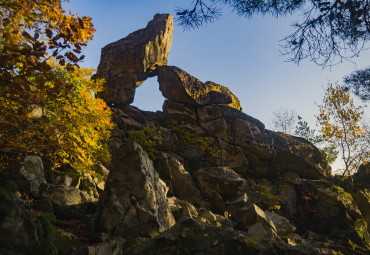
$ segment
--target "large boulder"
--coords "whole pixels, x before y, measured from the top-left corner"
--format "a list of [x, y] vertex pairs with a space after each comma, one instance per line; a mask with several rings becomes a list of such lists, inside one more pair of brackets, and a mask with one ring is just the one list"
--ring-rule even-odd
[[160, 87], [160, 89], [164, 97], [171, 101], [178, 103], [196, 105], [225, 104], [237, 109], [240, 110], [240, 103], [236, 96], [226, 87], [209, 81], [204, 83], [177, 67], [171, 66], [163, 66], [159, 68], [158, 76], [158, 80]]
[[160, 179], [158, 174], [155, 170], [151, 161], [140, 145], [130, 142], [126, 142], [113, 155], [109, 174], [101, 201], [101, 210], [98, 216], [98, 224], [101, 231], [122, 237], [127, 239], [139, 237], [149, 237], [168, 228], [174, 224], [174, 219], [170, 211], [166, 197], [168, 189], [164, 182]]
[[87, 214], [93, 214], [96, 208], [97, 198], [90, 196], [87, 192], [71, 186], [57, 185], [47, 183], [40, 186], [40, 196], [47, 199], [52, 203], [54, 211], [57, 217], [62, 218], [77, 218], [81, 219]]
[[132, 33], [125, 38], [121, 39], [106, 46], [102, 50], [100, 63], [95, 78], [104, 78], [108, 84], [102, 96], [105, 101], [109, 103], [114, 103], [115, 105], [126, 104], [133, 102], [136, 87], [141, 85], [144, 80], [153, 75], [152, 72], [158, 66], [162, 66], [167, 64], [168, 56], [172, 43], [173, 25], [173, 17], [168, 14], [156, 14], [153, 19], [148, 23], [147, 27]]
[[246, 180], [229, 167], [206, 167], [198, 170], [196, 174], [197, 181], [201, 192], [209, 201], [212, 205], [215, 212], [220, 213], [224, 213], [225, 209], [224, 201], [228, 200], [233, 197], [240, 192], [246, 191], [247, 187]]
[[168, 158], [168, 159], [171, 176], [172, 183], [174, 188], [175, 195], [181, 199], [189, 202], [193, 203], [197, 202], [202, 199], [199, 189], [196, 186], [191, 175], [186, 170], [180, 160], [173, 157]]
[[324, 153], [317, 148], [305, 139], [281, 133], [269, 131], [269, 133], [273, 139], [274, 146], [276, 154], [273, 158], [270, 168], [271, 168], [270, 172], [274, 175], [288, 171], [295, 171], [301, 178], [312, 179], [322, 179], [331, 176], [331, 167], [326, 161]]
[[277, 214], [271, 212], [265, 211], [266, 216], [271, 219], [271, 220], [274, 224], [276, 228], [276, 231], [279, 236], [287, 235], [295, 231], [296, 229], [296, 227], [290, 223], [288, 219], [284, 217]]
[[40, 186], [41, 184], [45, 182], [44, 168], [42, 159], [38, 156], [32, 155], [30, 155], [25, 157], [21, 167], [19, 171], [20, 175], [23, 176], [24, 180], [22, 183], [22, 188], [29, 192], [36, 192]]
[[63, 185], [43, 184], [40, 188], [40, 195], [44, 198], [48, 199], [54, 204], [61, 207], [75, 205], [97, 201], [98, 200], [91, 196], [85, 191], [81, 191], [81, 190], [71, 186], [68, 187]]

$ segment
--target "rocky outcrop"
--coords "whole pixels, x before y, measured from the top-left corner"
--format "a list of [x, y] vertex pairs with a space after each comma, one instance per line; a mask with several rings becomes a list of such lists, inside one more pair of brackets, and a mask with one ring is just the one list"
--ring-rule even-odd
[[167, 229], [175, 223], [172, 215], [170, 212], [166, 197], [168, 189], [164, 182], [160, 179], [158, 174], [155, 170], [151, 161], [141, 147], [141, 146], [135, 143], [124, 143], [112, 157], [112, 162], [103, 197], [100, 202], [101, 206], [101, 210], [98, 217], [98, 224], [101, 231], [106, 232], [126, 238], [134, 238], [138, 236], [144, 236], [149, 237], [154, 235]]
[[202, 198], [199, 190], [196, 186], [190, 173], [186, 171], [182, 163], [177, 159], [172, 157], [168, 159], [170, 173], [171, 175], [172, 184], [174, 188], [175, 195], [182, 199], [192, 203], [199, 202]]
[[159, 87], [164, 97], [171, 101], [178, 103], [194, 105], [198, 105], [225, 104], [241, 111], [239, 99], [226, 87], [209, 81], [204, 83], [177, 67], [171, 66], [164, 66], [159, 68], [158, 75], [158, 80], [160, 87]]
[[170, 229], [164, 232], [155, 238], [146, 242], [134, 250], [133, 254], [146, 254], [150, 255], [159, 254], [167, 255], [174, 254], [182, 254], [187, 255], [194, 254], [203, 255], [216, 254], [220, 255], [235, 254], [259, 254], [263, 255], [278, 254], [340, 254], [339, 251], [350, 252], [352, 251], [340, 249], [336, 250], [332, 246], [313, 240], [299, 240], [295, 243], [291, 240], [291, 245], [279, 240], [269, 238], [271, 237], [264, 238], [252, 236], [244, 232], [224, 229], [204, 223], [198, 220], [190, 218], [186, 218], [178, 223]]
[[246, 191], [247, 187], [246, 181], [241, 176], [231, 169], [227, 167], [211, 167], [207, 168], [203, 168], [198, 170], [196, 174], [197, 181], [202, 194], [205, 196], [212, 205], [212, 207], [215, 212], [222, 213], [225, 211], [225, 201], [231, 197], [235, 196], [240, 192]]
[[105, 101], [109, 103], [114, 103], [115, 105], [126, 104], [133, 102], [136, 87], [141, 85], [144, 80], [151, 76], [154, 69], [158, 66], [166, 65], [169, 52], [172, 44], [173, 24], [173, 17], [168, 14], [156, 14], [151, 22], [149, 22], [146, 28], [137, 31], [118, 41], [105, 46], [102, 50], [100, 63], [95, 78], [104, 78], [107, 83], [107, 87], [102, 95]]
[[370, 233], [370, 190], [366, 189], [362, 189], [364, 190], [358, 190], [354, 192], [353, 197], [360, 210], [363, 217], [367, 224], [367, 228], [369, 233]]
[[[27, 156], [22, 166], [1, 172], [0, 184], [0, 254], [27, 254], [33, 251], [38, 254], [277, 254], [368, 254], [369, 242], [369, 198], [368, 165], [363, 165], [354, 177], [354, 197], [335, 184], [347, 184], [337, 178], [326, 178], [332, 174], [323, 154], [315, 146], [304, 139], [267, 130], [262, 122], [242, 112], [239, 101], [226, 87], [212, 82], [202, 82], [179, 68], [166, 66], [172, 33], [172, 16], [157, 14], [147, 27], [105, 47], [96, 77], [107, 79], [107, 90], [101, 95], [111, 106], [115, 124], [110, 145], [113, 161], [105, 167], [97, 163], [90, 173], [80, 173], [66, 166], [62, 171], [52, 171], [50, 164], [45, 164], [45, 184], [42, 160], [36, 156]], [[136, 87], [148, 77], [158, 75], [160, 89], [166, 98], [162, 112], [148, 112], [129, 105], [133, 99]], [[83, 244], [80, 248], [68, 251], [68, 241]], [[11, 195], [3, 191], [3, 186], [10, 190]]]
[[24, 201], [13, 193], [0, 187], [0, 254], [28, 254], [32, 255], [41, 254], [53, 254], [57, 253], [62, 254], [67, 254], [67, 251], [76, 244], [62, 236], [51, 222], [55, 220], [55, 216], [48, 213], [37, 212], [37, 214], [31, 212], [26, 208], [30, 205]]
[[324, 234], [336, 239], [345, 239], [364, 247], [370, 247], [370, 239], [367, 230], [367, 225], [357, 205], [353, 199], [351, 194], [347, 192], [340, 187], [323, 182], [305, 181], [303, 188], [305, 191], [302, 196], [300, 206], [298, 206], [299, 212], [304, 218], [300, 219], [300, 223], [310, 224], [309, 228], [318, 233]]

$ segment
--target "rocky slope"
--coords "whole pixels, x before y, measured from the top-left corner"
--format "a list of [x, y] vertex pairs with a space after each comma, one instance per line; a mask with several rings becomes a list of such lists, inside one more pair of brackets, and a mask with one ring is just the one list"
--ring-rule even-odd
[[[102, 96], [111, 106], [116, 124], [111, 145], [112, 161], [109, 165], [97, 167], [93, 173], [80, 176], [70, 169], [62, 173], [54, 173], [38, 156], [28, 156], [19, 169], [11, 169], [0, 191], [0, 253], [10, 254], [72, 254], [369, 254], [369, 245], [370, 171], [364, 166], [359, 172], [353, 197], [342, 182], [331, 176], [331, 170], [322, 152], [304, 139], [267, 130], [262, 122], [242, 112], [238, 98], [227, 87], [208, 81], [204, 83], [177, 67], [167, 66], [167, 58], [172, 42], [172, 15], [157, 14], [147, 27], [103, 48], [96, 78], [106, 78], [107, 88]], [[146, 112], [129, 105], [133, 100], [136, 89], [147, 77], [158, 76], [159, 88], [166, 100], [163, 105], [163, 112]]]

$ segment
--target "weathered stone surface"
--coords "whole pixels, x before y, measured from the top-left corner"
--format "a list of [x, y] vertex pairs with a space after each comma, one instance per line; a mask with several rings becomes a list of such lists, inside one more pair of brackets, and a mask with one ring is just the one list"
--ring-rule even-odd
[[119, 241], [116, 240], [112, 241], [98, 244], [90, 245], [84, 247], [76, 250], [71, 253], [71, 255], [119, 255], [123, 255], [124, 251], [123, 247], [125, 242], [124, 240]]
[[174, 219], [169, 209], [166, 197], [168, 189], [155, 170], [151, 161], [141, 147], [141, 146], [135, 143], [128, 142], [123, 144], [112, 157], [112, 162], [110, 167], [110, 171], [101, 202], [102, 209], [98, 218], [98, 223], [101, 231], [124, 237], [131, 237], [144, 236], [149, 237], [168, 228], [174, 224]]
[[203, 222], [227, 229], [234, 229], [236, 225], [236, 223], [225, 217], [217, 214], [215, 214], [210, 211], [203, 208], [200, 208], [199, 210], [199, 214], [197, 218]]
[[331, 168], [325, 159], [325, 155], [313, 145], [303, 138], [296, 137], [281, 133], [270, 132], [269, 133], [273, 139], [276, 153], [272, 161], [270, 173], [273, 175], [279, 173], [290, 170], [295, 171], [301, 178], [312, 179], [322, 179], [331, 176]]
[[63, 207], [61, 206], [66, 206], [77, 205], [83, 203], [85, 203], [94, 202], [98, 200], [91, 196], [85, 192], [73, 187], [68, 187], [63, 185], [43, 184], [40, 188], [40, 195], [45, 198], [48, 198], [53, 204]]
[[250, 236], [244, 232], [221, 228], [207, 224], [195, 219], [188, 218], [179, 222], [171, 228], [158, 236], [135, 249], [134, 254], [146, 254], [150, 255], [159, 254], [168, 255], [173, 254], [194, 255], [192, 254], [203, 255], [209, 255], [248, 254], [259, 254], [263, 255], [276, 254], [311, 254], [311, 251], [305, 247], [294, 247], [285, 244], [281, 241], [268, 238], [262, 238], [257, 241], [255, 237]]
[[197, 117], [195, 107], [191, 105], [186, 105], [167, 100], [165, 100], [163, 106], [163, 111], [165, 118], [172, 121], [172, 122], [176, 121], [178, 123], [185, 122], [191, 124], [196, 124], [197, 122]]
[[172, 44], [173, 24], [173, 17], [168, 14], [156, 14], [153, 19], [148, 23], [147, 27], [132, 33], [125, 38], [119, 40], [104, 47], [101, 54], [101, 60], [97, 71], [96, 78], [106, 78], [107, 86], [102, 96], [105, 101], [109, 103], [114, 103], [115, 105], [126, 104], [133, 102], [136, 87], [141, 85], [143, 81], [152, 75], [152, 71], [158, 66], [166, 65], [169, 52]]
[[282, 187], [280, 191], [280, 196], [279, 194], [283, 207], [283, 209], [286, 211], [287, 215], [291, 216], [295, 215], [297, 208], [297, 193], [294, 187], [289, 185], [286, 185]]
[[158, 80], [160, 87], [160, 89], [164, 97], [171, 101], [178, 103], [196, 105], [225, 104], [237, 109], [240, 110], [240, 103], [236, 96], [231, 93], [229, 89], [221, 85], [211, 82], [204, 83], [177, 67], [171, 66], [163, 66], [159, 68], [158, 76]]
[[191, 175], [186, 170], [181, 162], [177, 159], [173, 157], [168, 158], [168, 159], [171, 176], [172, 183], [174, 188], [175, 195], [181, 199], [189, 202], [194, 203], [202, 199], [199, 189], [196, 186]]
[[27, 180], [29, 188], [28, 190], [29, 192], [33, 192], [37, 191], [40, 185], [40, 184], [45, 182], [44, 169], [42, 160], [39, 156], [29, 155], [31, 156], [26, 156], [19, 171], [22, 176]]
[[298, 174], [296, 172], [292, 171], [288, 171], [281, 174], [280, 179], [281, 182], [296, 185], [300, 185], [302, 183], [300, 178]]
[[238, 193], [243, 188], [243, 184], [247, 181], [229, 167], [210, 167], [208, 168], [204, 168], [197, 171], [197, 179], [201, 190], [206, 192], [209, 190], [213, 190], [222, 195], [234, 195]]
[[237, 206], [228, 207], [228, 209], [231, 214], [231, 218], [236, 222], [237, 222], [239, 228], [242, 229], [247, 229], [251, 226], [256, 223], [261, 223], [267, 233], [269, 229], [271, 229], [275, 232], [276, 232], [276, 228], [274, 224], [264, 212], [262, 209], [261, 209], [256, 205], [248, 203], [242, 207], [235, 207]]
[[191, 218], [199, 216], [198, 215], [198, 213], [195, 207], [190, 203], [186, 201], [179, 199], [176, 197], [172, 197], [168, 198], [168, 204], [171, 212], [174, 216], [177, 221], [183, 217], [191, 217]]
[[8, 254], [12, 255], [29, 254], [31, 255], [56, 253], [63, 254], [70, 254], [66, 251], [72, 246], [71, 243], [59, 234], [58, 230], [51, 224], [52, 216], [49, 214], [43, 214], [42, 212], [32, 213], [27, 209], [25, 201], [23, 201], [13, 193], [0, 187], [0, 254]]
[[358, 191], [354, 192], [353, 197], [356, 203], [360, 210], [362, 215], [366, 222], [367, 224], [369, 234], [370, 232], [370, 190], [366, 189], [362, 189], [364, 190], [356, 190]]
[[[312, 197], [317, 195], [318, 201], [316, 206], [317, 210], [317, 217], [321, 221], [313, 223], [317, 224], [315, 232], [322, 234], [330, 234], [333, 236], [345, 236], [353, 242], [363, 247], [370, 247], [369, 234], [366, 229], [366, 224], [358, 207], [354, 201], [351, 195], [338, 186], [330, 185], [324, 182], [306, 181], [303, 188], [308, 190]], [[298, 207], [301, 212], [307, 211], [307, 208]]]
[[268, 233], [264, 227], [261, 223], [256, 223], [254, 224], [248, 228], [248, 234], [254, 236], [259, 237], [263, 237], [267, 236], [267, 232]]
[[218, 139], [217, 141], [219, 145], [220, 149], [217, 156], [217, 164], [223, 166], [221, 165], [227, 166], [231, 168], [236, 172], [242, 176], [245, 176], [248, 171], [248, 169], [250, 165], [247, 157], [245, 154], [245, 152], [241, 146], [238, 146], [228, 143], [221, 139]]
[[214, 211], [218, 213], [224, 213], [226, 206], [225, 208], [224, 200], [227, 200], [231, 197], [235, 196], [239, 192], [246, 191], [246, 180], [230, 168], [226, 167], [209, 167], [207, 168], [203, 168], [198, 170], [196, 174], [197, 183], [202, 194], [212, 205]]
[[271, 212], [265, 211], [265, 213], [268, 217], [274, 224], [276, 228], [276, 233], [280, 236], [287, 235], [295, 231], [296, 229], [296, 227], [289, 222], [289, 220], [284, 217]]

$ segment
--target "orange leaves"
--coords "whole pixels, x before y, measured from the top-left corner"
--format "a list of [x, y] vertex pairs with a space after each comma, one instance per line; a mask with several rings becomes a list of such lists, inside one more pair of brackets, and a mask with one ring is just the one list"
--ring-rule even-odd
[[[51, 158], [57, 165], [68, 163], [82, 171], [88, 169], [94, 160], [110, 159], [105, 143], [109, 138], [110, 130], [112, 126], [110, 119], [111, 113], [106, 104], [99, 99], [95, 99], [93, 92], [101, 91], [103, 80], [92, 81], [90, 78], [93, 71], [84, 68], [78, 69], [77, 65], [84, 57], [81, 53], [88, 40], [92, 39], [95, 30], [89, 17], [79, 17], [75, 14], [66, 14], [61, 6], [61, 0], [13, 0], [0, 3], [0, 106], [0, 150], [19, 153], [32, 153]], [[37, 115], [30, 113], [36, 108], [40, 108], [42, 113]]]

